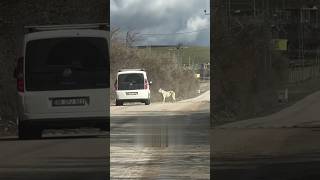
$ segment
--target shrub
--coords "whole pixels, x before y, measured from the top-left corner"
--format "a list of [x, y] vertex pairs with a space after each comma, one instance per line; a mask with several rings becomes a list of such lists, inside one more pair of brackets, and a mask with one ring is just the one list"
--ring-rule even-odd
[[282, 86], [286, 79], [287, 65], [288, 60], [278, 53], [273, 50], [271, 44], [271, 33], [269, 29], [270, 25], [263, 21], [252, 21], [246, 20], [241, 29], [236, 32], [231, 31], [229, 32], [220, 30], [215, 40], [214, 59], [215, 70], [213, 73], [214, 81], [213, 85], [214, 89], [214, 106], [215, 118], [219, 118], [218, 115], [224, 116], [234, 120], [246, 119], [252, 117], [277, 103], [277, 92]]
[[[182, 99], [196, 95], [196, 91], [199, 87], [199, 81], [194, 77], [194, 73], [190, 70], [186, 70], [179, 66], [177, 62], [177, 59], [173, 58], [167, 54], [154, 54], [150, 53], [147, 49], [139, 49], [132, 47], [126, 47], [126, 43], [121, 42], [119, 39], [113, 39], [112, 43], [111, 52], [111, 56], [110, 67], [111, 77], [110, 86], [113, 90], [113, 84], [115, 81], [117, 72], [119, 69], [142, 68], [146, 70], [148, 77], [148, 79], [153, 81], [153, 84], [151, 86], [151, 94], [152, 101], [157, 101], [161, 99], [158, 89], [161, 88], [165, 90], [174, 90], [178, 99]], [[111, 100], [115, 100], [115, 92], [111, 90]]]

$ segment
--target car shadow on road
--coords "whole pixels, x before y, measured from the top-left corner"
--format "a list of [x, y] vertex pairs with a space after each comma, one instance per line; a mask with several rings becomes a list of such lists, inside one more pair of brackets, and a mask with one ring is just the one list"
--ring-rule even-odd
[[[57, 180], [55, 179], [64, 180], [98, 180], [109, 179], [110, 174], [108, 169], [110, 168], [110, 162], [102, 162], [106, 158], [102, 157], [99, 159], [82, 158], [76, 159], [61, 159], [57, 158], [49, 160], [52, 163], [41, 165], [31, 165], [27, 167], [19, 164], [5, 165], [0, 166], [0, 179], [7, 180], [42, 180]], [[12, 171], [8, 171], [9, 168]]]
[[55, 179], [64, 180], [89, 180], [87, 179], [94, 180], [106, 180], [108, 179], [108, 175], [104, 172], [94, 172], [90, 173], [80, 172], [75, 173], [73, 172], [52, 172], [44, 174], [45, 173], [34, 173], [30, 172], [28, 173], [20, 173], [14, 174], [16, 173], [10, 173], [4, 174], [0, 176], [1, 179], [20, 180], [31, 180], [29, 179], [36, 180], [57, 180]]
[[111, 104], [110, 106], [115, 107], [124, 107], [137, 106], [147, 106], [143, 103], [125, 103], [121, 106], [116, 106], [115, 104]]
[[[316, 180], [320, 179], [320, 173], [319, 169], [320, 165], [320, 159], [316, 158], [309, 159], [298, 161], [297, 160], [298, 157], [265, 157], [261, 158], [258, 157], [254, 158], [239, 158], [223, 159], [215, 158], [211, 159], [211, 179], [216, 179], [231, 180], [235, 179], [240, 180], [260, 180], [264, 179], [299, 180]], [[320, 157], [320, 154], [316, 155]]]
[[44, 140], [55, 140], [66, 139], [64, 140], [69, 139], [85, 139], [102, 138], [108, 138], [108, 135], [80, 135], [76, 136], [74, 135], [70, 136], [66, 135], [68, 136], [62, 136], [48, 137], [44, 137], [36, 139], [27, 139], [23, 140], [18, 138], [19, 137], [8, 137], [0, 138], [0, 142], [3, 141], [30, 141], [41, 140], [39, 141]]

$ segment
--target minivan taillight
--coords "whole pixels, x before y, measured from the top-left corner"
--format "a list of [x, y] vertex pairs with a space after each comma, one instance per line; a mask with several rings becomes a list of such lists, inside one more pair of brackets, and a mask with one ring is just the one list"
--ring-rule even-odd
[[17, 80], [17, 90], [20, 92], [24, 92], [24, 76], [23, 71], [24, 71], [23, 69], [24, 59], [23, 57], [19, 57], [17, 61], [17, 65], [15, 70], [14, 75]]
[[144, 81], [144, 89], [148, 89], [148, 82], [146, 78]]
[[19, 92], [24, 92], [24, 80], [22, 79], [17, 79], [17, 88]]

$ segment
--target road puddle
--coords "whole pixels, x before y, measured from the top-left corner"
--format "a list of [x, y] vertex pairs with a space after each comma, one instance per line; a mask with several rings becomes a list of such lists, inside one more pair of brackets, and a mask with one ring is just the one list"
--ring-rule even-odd
[[162, 127], [152, 127], [140, 129], [139, 132], [136, 137], [136, 144], [141, 147], [150, 147], [163, 148], [167, 148], [169, 145], [169, 130], [168, 126], [164, 126]]
[[170, 113], [164, 112], [160, 113], [156, 112], [158, 115], [147, 116], [149, 115], [130, 117], [115, 117], [111, 120], [110, 147], [110, 165], [111, 179], [209, 179], [210, 146], [208, 138], [209, 122], [209, 113], [195, 113], [191, 115], [187, 114], [181, 115], [167, 115]]

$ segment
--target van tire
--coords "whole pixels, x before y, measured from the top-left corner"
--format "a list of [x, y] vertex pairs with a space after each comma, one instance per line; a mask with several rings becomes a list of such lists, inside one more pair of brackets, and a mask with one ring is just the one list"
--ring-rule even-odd
[[97, 127], [101, 130], [99, 131], [110, 131], [110, 124], [108, 123], [103, 123], [102, 125], [101, 123], [99, 127]]
[[145, 100], [145, 105], [150, 105], [150, 99], [146, 99], [148, 100]]
[[116, 100], [116, 106], [123, 106], [123, 102], [119, 100]]
[[24, 123], [20, 122], [18, 126], [18, 135], [19, 139], [40, 139], [42, 134], [42, 130], [40, 128], [34, 127], [29, 124]]
[[106, 131], [110, 132], [110, 126], [108, 127], [101, 127], [99, 128], [101, 132], [102, 131]]

